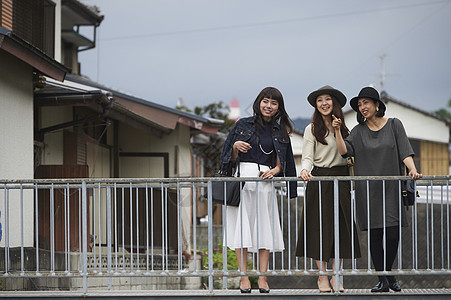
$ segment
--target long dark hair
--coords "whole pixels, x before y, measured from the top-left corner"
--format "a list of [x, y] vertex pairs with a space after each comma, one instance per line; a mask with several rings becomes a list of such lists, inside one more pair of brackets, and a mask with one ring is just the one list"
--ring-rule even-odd
[[[328, 145], [325, 139], [329, 133], [328, 129], [323, 119], [322, 115], [318, 109], [315, 105], [315, 110], [312, 119], [312, 133], [318, 142], [324, 145]], [[349, 134], [349, 130], [346, 126], [344, 120], [344, 116], [340, 104], [334, 96], [330, 95], [333, 101], [333, 107], [332, 114], [337, 118], [341, 118], [342, 122], [340, 129], [343, 138], [346, 138]]]
[[[386, 109], [385, 105], [379, 105], [379, 109], [376, 113], [376, 117], [383, 117], [385, 114]], [[357, 115], [356, 117], [359, 124], [362, 124], [366, 122], [366, 118], [361, 114], [360, 110], [357, 110]], [[377, 107], [377, 102], [379, 101], [371, 98], [368, 99], [370, 99], [374, 102]]]
[[281, 93], [277, 88], [271, 87], [265, 87], [259, 94], [253, 104], [253, 108], [254, 116], [258, 125], [264, 128], [263, 116], [260, 109], [260, 105], [261, 101], [265, 98], [278, 101], [279, 107], [276, 113], [271, 119], [271, 124], [274, 124], [276, 122], [280, 122], [280, 126], [282, 134], [282, 136], [286, 137], [293, 132], [293, 128], [292, 121], [289, 117], [285, 109], [283, 97]]

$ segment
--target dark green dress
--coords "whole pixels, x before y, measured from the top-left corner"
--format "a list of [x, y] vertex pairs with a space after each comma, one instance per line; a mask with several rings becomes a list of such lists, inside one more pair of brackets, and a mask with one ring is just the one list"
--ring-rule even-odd
[[[319, 201], [319, 181], [312, 181], [307, 184], [306, 193], [306, 204], [302, 212], [300, 221], [299, 236], [296, 251], [297, 256], [312, 258], [316, 260], [329, 261], [329, 259], [334, 257], [334, 185], [333, 181], [325, 181], [321, 182], [321, 209], [322, 253], [320, 253], [320, 224]], [[354, 231], [354, 258], [361, 257], [358, 236], [355, 224], [351, 222], [350, 181], [340, 181], [339, 186], [339, 223], [340, 241], [339, 246], [340, 254], [340, 258], [352, 258], [351, 227]], [[314, 167], [311, 173], [314, 176], [348, 176], [348, 166], [337, 166], [330, 168], [324, 168]], [[304, 215], [306, 226], [304, 235]]]

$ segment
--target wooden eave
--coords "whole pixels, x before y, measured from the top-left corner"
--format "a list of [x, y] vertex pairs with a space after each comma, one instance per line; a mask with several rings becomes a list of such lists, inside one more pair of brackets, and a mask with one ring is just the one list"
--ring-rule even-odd
[[0, 26], [0, 49], [1, 49], [23, 61], [38, 71], [58, 81], [64, 81], [66, 74], [72, 71], [48, 56], [32, 45], [17, 37], [10, 31]]

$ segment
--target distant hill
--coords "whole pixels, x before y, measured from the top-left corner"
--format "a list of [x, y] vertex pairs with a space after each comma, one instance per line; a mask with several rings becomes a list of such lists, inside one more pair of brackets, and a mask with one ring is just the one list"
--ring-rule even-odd
[[295, 130], [303, 133], [306, 126], [311, 122], [311, 118], [295, 118], [297, 119], [293, 119]]

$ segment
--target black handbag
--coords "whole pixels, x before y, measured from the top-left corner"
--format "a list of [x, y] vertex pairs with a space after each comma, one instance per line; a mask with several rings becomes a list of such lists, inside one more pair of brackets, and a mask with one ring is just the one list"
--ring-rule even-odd
[[[225, 181], [212, 181], [212, 199], [213, 203], [223, 204], [230, 206], [239, 206], [240, 202], [241, 194], [241, 190], [244, 186], [246, 182], [234, 181], [229, 181], [223, 180]], [[224, 179], [229, 178], [234, 176], [230, 176], [226, 172], [220, 171], [213, 176], [215, 177], [223, 177]], [[239, 162], [237, 158], [237, 177], [240, 177]]]
[[402, 199], [404, 206], [413, 206], [415, 203], [415, 196], [420, 198], [418, 191], [415, 192], [414, 180], [403, 180], [405, 181], [401, 181], [401, 193]]

